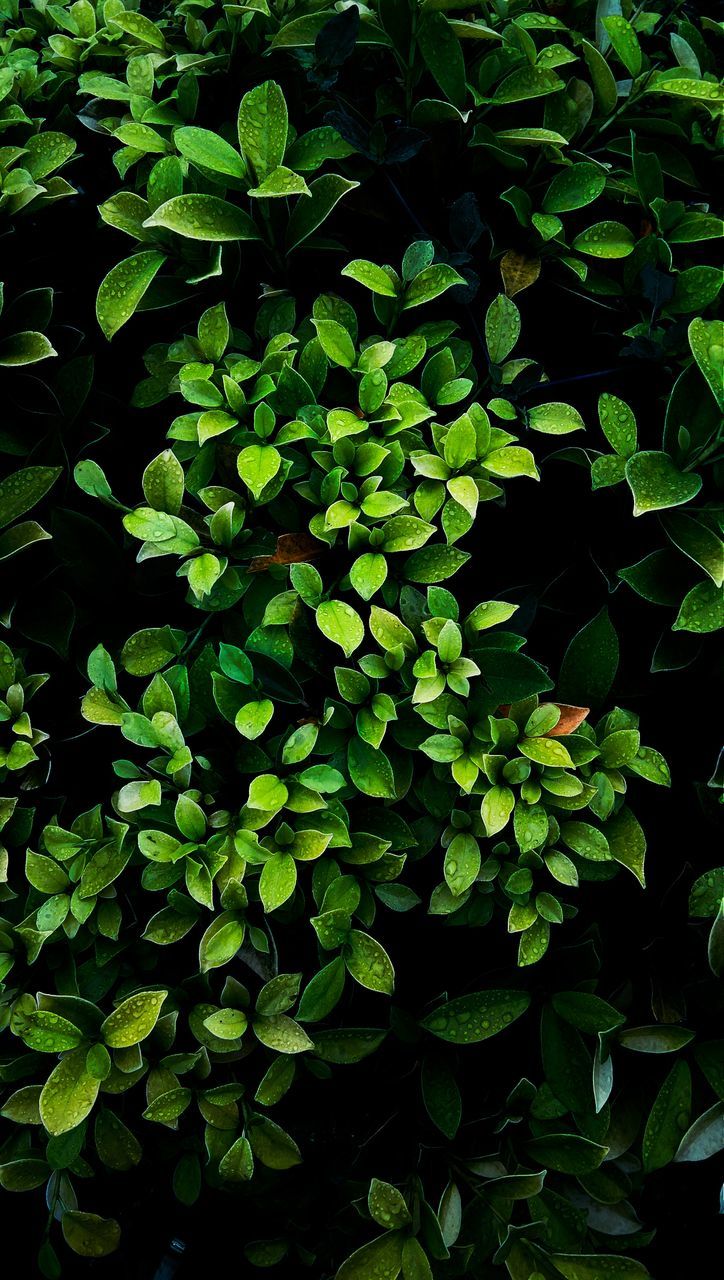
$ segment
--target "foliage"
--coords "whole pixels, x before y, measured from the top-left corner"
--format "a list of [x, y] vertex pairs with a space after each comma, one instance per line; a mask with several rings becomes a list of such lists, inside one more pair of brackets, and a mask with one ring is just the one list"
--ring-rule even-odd
[[[134, 1274], [141, 1256], [131, 1182], [152, 1205], [160, 1253], [181, 1205], [195, 1265], [295, 1269], [329, 1280], [511, 1276], [511, 1280], [627, 1280], [663, 1272], [681, 1195], [677, 1169], [708, 1160], [724, 1147], [721, 1013], [724, 966], [724, 872], [710, 852], [722, 777], [711, 726], [723, 605], [721, 222], [712, 200], [722, 139], [721, 23], [689, 6], [620, 0], [320, 3], [266, 0], [237, 4], [8, 1], [0, 15], [0, 242], [7, 300], [0, 316], [0, 379], [6, 411], [0, 434], [0, 622], [0, 1188], [19, 1193], [42, 1276], [85, 1273]], [[709, 1178], [691, 1214], [714, 1213]]]

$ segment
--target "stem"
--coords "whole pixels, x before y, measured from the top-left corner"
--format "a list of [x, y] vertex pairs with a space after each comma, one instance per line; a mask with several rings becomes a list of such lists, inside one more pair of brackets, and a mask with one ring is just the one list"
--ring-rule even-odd
[[183, 651], [190, 652], [194, 647], [204, 631], [214, 614], [209, 613], [204, 620], [192, 638], [186, 644]]
[[[695, 455], [684, 467], [684, 471], [688, 471], [705, 463], [708, 465], [714, 465], [721, 459], [716, 456], [717, 450], [721, 447], [721, 443], [719, 439], [715, 438], [709, 446], [703, 446], [699, 453]], [[724, 458], [724, 452], [721, 456]]]

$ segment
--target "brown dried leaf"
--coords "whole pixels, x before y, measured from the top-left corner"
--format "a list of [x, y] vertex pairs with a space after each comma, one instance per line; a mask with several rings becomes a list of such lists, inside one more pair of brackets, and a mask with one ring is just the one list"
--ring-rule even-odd
[[500, 262], [500, 270], [506, 295], [510, 298], [535, 283], [540, 274], [541, 262], [540, 258], [530, 258], [513, 250], [508, 250], [503, 256]]
[[289, 533], [280, 535], [277, 540], [277, 545], [274, 554], [257, 556], [253, 558], [249, 566], [249, 572], [257, 572], [266, 570], [273, 565], [283, 565], [310, 561], [320, 554], [324, 548], [323, 544], [318, 541], [306, 531], [296, 533]]
[[587, 717], [590, 711], [589, 707], [581, 707], [557, 702], [553, 704], [561, 710], [561, 716], [556, 726], [544, 736], [560, 736], [574, 733]]
[[[590, 713], [590, 708], [571, 705], [552, 701], [551, 705], [558, 707], [562, 714], [556, 726], [546, 734], [541, 736], [561, 736], [574, 733]], [[510, 704], [501, 704], [497, 709], [496, 714], [507, 717], [510, 711]]]

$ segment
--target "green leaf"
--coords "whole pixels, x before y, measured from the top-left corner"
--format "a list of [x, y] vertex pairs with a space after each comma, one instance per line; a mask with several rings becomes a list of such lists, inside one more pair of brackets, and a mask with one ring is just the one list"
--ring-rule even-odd
[[[105, 1257], [114, 1252], [120, 1244], [121, 1230], [119, 1223], [113, 1219], [107, 1219], [95, 1214], [73, 1210], [66, 1210], [62, 1215], [61, 1224], [65, 1241], [74, 1253], [83, 1257], [94, 1258]], [[141, 15], [128, 13], [128, 17], [140, 17]]]
[[616, 768], [621, 768], [629, 764], [636, 756], [640, 746], [640, 735], [637, 729], [621, 729], [613, 732], [604, 737], [600, 745], [600, 762], [605, 769]]
[[223, 967], [235, 957], [243, 943], [245, 927], [243, 922], [226, 913], [222, 913], [214, 919], [202, 937], [199, 946], [199, 966], [202, 973], [206, 973], [212, 969]]
[[593, 202], [603, 193], [606, 183], [606, 172], [600, 165], [584, 161], [564, 169], [555, 176], [543, 200], [543, 209], [546, 214], [555, 214], [579, 209]]
[[344, 158], [355, 153], [356, 148], [348, 142], [332, 126], [324, 125], [312, 129], [294, 139], [288, 148], [285, 157], [288, 164], [297, 172], [305, 172], [318, 169], [325, 160]]
[[386, 1032], [382, 1030], [360, 1028], [316, 1032], [315, 1040], [315, 1053], [322, 1061], [340, 1064], [349, 1064], [359, 1062], [374, 1052], [385, 1038]]
[[253, 1024], [255, 1034], [262, 1043], [280, 1053], [289, 1054], [295, 1054], [313, 1049], [313, 1043], [305, 1031], [291, 1018], [283, 1014], [256, 1017]]
[[540, 479], [533, 454], [526, 448], [513, 445], [509, 445], [499, 449], [495, 449], [486, 455], [483, 465], [494, 476], [504, 478], [513, 478], [519, 476], [527, 476], [536, 480]]
[[496, 130], [496, 138], [505, 144], [509, 143], [525, 145], [544, 145], [548, 143], [561, 146], [567, 145], [567, 139], [556, 131], [543, 128], [523, 128], [518, 127], [504, 130]]
[[374, 1221], [387, 1230], [392, 1230], [402, 1228], [411, 1222], [410, 1214], [403, 1196], [397, 1188], [386, 1182], [372, 1178], [368, 1194], [368, 1205], [369, 1211]]
[[504, 1030], [529, 1008], [531, 997], [527, 992], [510, 990], [490, 990], [459, 997], [443, 1005], [421, 1021], [421, 1026], [439, 1038], [455, 1044], [477, 1043]]
[[465, 623], [466, 630], [475, 633], [490, 628], [508, 620], [517, 611], [519, 606], [503, 601], [492, 600], [483, 602], [477, 605], [467, 617]]
[[553, 1133], [530, 1140], [527, 1145], [530, 1154], [536, 1162], [548, 1169], [578, 1175], [590, 1173], [599, 1167], [607, 1154], [608, 1148], [578, 1135], [563, 1133], [557, 1134]]
[[467, 95], [464, 57], [460, 43], [452, 27], [441, 12], [427, 10], [424, 14], [418, 28], [417, 37], [420, 50], [428, 69], [444, 94], [459, 109], [463, 109]]
[[242, 1036], [247, 1026], [247, 1016], [243, 1011], [229, 1008], [222, 1008], [215, 1013], [204, 1019], [204, 1026], [216, 1037], [226, 1040], [234, 1040]]
[[724, 282], [721, 271], [714, 267], [702, 265], [685, 269], [677, 274], [674, 297], [668, 304], [669, 311], [681, 314], [689, 314], [703, 311], [717, 299]]
[[266, 81], [252, 89], [243, 96], [239, 108], [237, 124], [239, 143], [243, 154], [258, 182], [262, 182], [270, 173], [282, 164], [287, 144], [288, 128], [288, 116], [286, 103], [281, 88], [273, 81]]
[[338, 956], [316, 973], [304, 989], [297, 1012], [297, 1020], [303, 1022], [318, 1022], [327, 1017], [337, 1005], [343, 993], [345, 980], [345, 965], [342, 957]]
[[171, 197], [160, 205], [144, 223], [145, 227], [159, 227], [172, 231], [185, 238], [209, 242], [243, 241], [260, 239], [260, 235], [254, 222], [244, 210], [217, 196], [193, 193]]
[[387, 562], [382, 554], [366, 553], [355, 561], [350, 571], [350, 580], [354, 589], [366, 602], [380, 589], [387, 577]]
[[394, 799], [396, 794], [393, 770], [389, 760], [383, 752], [357, 736], [353, 736], [349, 741], [347, 759], [350, 777], [356, 788], [364, 794], [375, 798]]
[[[10, 1159], [0, 1165], [0, 1186], [3, 1190], [12, 1191], [22, 1191], [31, 1190], [41, 1186], [47, 1181], [49, 1170], [48, 1164], [44, 1159], [22, 1158], [16, 1159]], [[54, 1271], [56, 1276], [61, 1273]]]
[[210, 593], [223, 572], [223, 566], [217, 557], [210, 553], [203, 553], [183, 566], [183, 570], [186, 574], [190, 588], [199, 601]]
[[453, 895], [458, 896], [466, 892], [474, 882], [480, 870], [481, 860], [480, 848], [474, 837], [467, 833], [459, 832], [453, 838], [446, 851], [444, 863], [444, 872], [445, 880]]
[[355, 259], [342, 270], [341, 274], [358, 282], [376, 294], [393, 298], [397, 296], [397, 288], [395, 282], [385, 269], [368, 260], [360, 259]]
[[234, 1182], [250, 1180], [253, 1175], [253, 1153], [247, 1137], [239, 1137], [232, 1145], [219, 1162], [219, 1173], [224, 1180]]
[[563, 82], [553, 71], [535, 66], [527, 65], [512, 71], [495, 90], [492, 101], [497, 104], [514, 103], [529, 100], [561, 91], [565, 87]]
[[685, 631], [701, 634], [710, 633], [724, 627], [724, 599], [721, 588], [708, 580], [697, 584], [685, 597], [672, 627], [673, 631]]
[[636, 31], [626, 19], [618, 14], [614, 14], [603, 18], [603, 24], [609, 36], [614, 49], [619, 59], [632, 77], [637, 77], [640, 73], [642, 65], [642, 54]]
[[404, 571], [405, 577], [410, 581], [427, 585], [439, 583], [449, 578], [470, 559], [470, 553], [449, 545], [434, 544], [416, 551], [406, 560]]
[[414, 636], [407, 626], [394, 614], [373, 604], [370, 609], [369, 626], [370, 632], [381, 647], [389, 652], [399, 647], [407, 653], [415, 654], [417, 647]]
[[605, 116], [611, 116], [615, 111], [618, 98], [618, 93], [616, 81], [607, 61], [599, 50], [587, 40], [582, 40], [581, 45], [590, 76], [596, 103], [601, 113]]
[[114, 502], [112, 490], [103, 470], [93, 460], [87, 459], [76, 464], [73, 474], [75, 482], [82, 491], [98, 499]]
[[462, 468], [469, 462], [474, 462], [476, 458], [477, 446], [477, 439], [475, 429], [468, 415], [464, 415], [451, 425], [445, 437], [444, 448], [444, 456], [447, 466], [454, 469]]
[[184, 494], [185, 478], [183, 467], [171, 450], [165, 450], [148, 464], [143, 474], [142, 480], [144, 495], [149, 505], [156, 510], [175, 515], [179, 513]]
[[724, 898], [723, 896], [719, 910], [713, 923], [709, 935], [707, 951], [709, 966], [716, 979], [724, 976]]
[[[521, 852], [526, 853], [543, 846], [548, 836], [548, 818], [542, 806], [522, 803], [516, 805], [514, 813], [514, 830], [516, 842]], [[537, 896], [539, 914], [545, 914], [541, 910], [540, 895]], [[549, 895], [545, 895], [543, 899], [544, 905]], [[557, 915], [557, 907], [553, 907], [554, 911]]]
[[25, 331], [8, 335], [0, 339], [0, 367], [15, 367], [29, 365], [57, 355], [56, 351], [46, 336], [38, 331]]
[[[285, 742], [282, 752], [282, 761], [286, 764], [292, 764], [297, 763], [307, 758], [313, 749], [319, 733], [319, 726], [313, 723], [307, 723], [298, 727]], [[269, 707], [273, 709], [273, 704], [269, 703]], [[317, 766], [322, 769], [326, 766]]]
[[400, 1274], [402, 1263], [403, 1237], [395, 1232], [390, 1232], [357, 1249], [340, 1267], [336, 1273], [335, 1280], [396, 1280]]
[[138, 676], [150, 675], [158, 671], [178, 655], [180, 646], [173, 631], [168, 627], [144, 629], [133, 634], [126, 642], [121, 652], [121, 664], [128, 673]]
[[110, 340], [119, 329], [131, 318], [165, 260], [165, 255], [155, 250], [143, 250], [113, 267], [105, 277], [99, 288], [96, 303], [96, 314], [99, 325], [106, 338]]
[[670, 540], [686, 555], [697, 564], [704, 569], [717, 587], [724, 585], [724, 541], [706, 525], [685, 513], [673, 511], [661, 519]]
[[65, 163], [75, 153], [77, 145], [74, 140], [65, 134], [53, 131], [42, 132], [27, 137], [24, 143], [25, 154], [22, 159], [22, 164], [35, 182], [41, 181]]
[[40, 1114], [42, 1122], [49, 1134], [57, 1136], [70, 1131], [82, 1122], [92, 1109], [100, 1088], [100, 1081], [90, 1076], [86, 1070], [86, 1051], [81, 1048], [63, 1057], [51, 1073], [42, 1090], [40, 1097]]
[[113, 20], [122, 30], [141, 42], [159, 50], [164, 49], [165, 45], [164, 37], [158, 26], [147, 17], [135, 11], [128, 11], [124, 10], [114, 15]]
[[237, 178], [243, 178], [246, 170], [243, 160], [237, 151], [219, 135], [209, 130], [192, 126], [176, 129], [172, 139], [182, 155], [196, 165], [222, 174]]
[[192, 528], [182, 519], [148, 507], [141, 507], [123, 516], [123, 525], [127, 532], [141, 540], [159, 544], [163, 551], [174, 550], [183, 554], [196, 548], [199, 542], [198, 536]]
[[564, 744], [554, 737], [535, 737], [531, 738], [524, 738], [519, 742], [518, 747], [522, 754], [537, 763], [546, 766], [567, 768], [573, 766], [573, 760]]
[[48, 1010], [39, 1009], [28, 1014], [21, 1032], [23, 1041], [30, 1048], [38, 1052], [60, 1053], [78, 1047], [83, 1039], [83, 1034], [74, 1024], [61, 1016]]
[[247, 654], [235, 646], [222, 642], [219, 646], [219, 663], [221, 670], [228, 678], [246, 685], [251, 684], [253, 680], [253, 666]]
[[592, 1086], [592, 1060], [580, 1034], [570, 1023], [561, 1018], [547, 1005], [543, 1011], [541, 1022], [541, 1044], [543, 1064], [547, 1082], [557, 1100], [573, 1113], [590, 1112], [594, 1102]]
[[266, 912], [274, 911], [291, 897], [295, 890], [297, 879], [297, 871], [295, 861], [291, 854], [281, 851], [277, 851], [265, 862], [259, 882], [259, 890], [262, 903]]
[[591, 257], [607, 259], [617, 259], [626, 257], [633, 252], [635, 241], [633, 233], [623, 224], [613, 221], [602, 221], [588, 228], [576, 236], [572, 246], [574, 250]]
[[624, 458], [629, 458], [635, 452], [637, 444], [637, 428], [635, 416], [629, 406], [622, 400], [610, 393], [605, 392], [599, 397], [598, 406], [599, 421], [605, 436], [618, 455]]
[[709, 321], [697, 316], [691, 323], [688, 332], [689, 343], [695, 360], [709, 386], [721, 412], [724, 413], [724, 321], [716, 319]]
[[558, 685], [558, 695], [562, 701], [576, 705], [598, 706], [606, 699], [618, 669], [619, 651], [618, 637], [608, 615], [608, 610], [604, 608], [574, 636], [567, 649], [561, 667]]
[[15, 471], [0, 481], [0, 528], [4, 527], [36, 505], [51, 488], [61, 473], [62, 467], [32, 466]]
[[250, 702], [241, 707], [237, 713], [234, 721], [236, 730], [246, 739], [253, 740], [261, 736], [274, 715], [274, 703], [268, 699], [262, 699], [257, 701]]
[[144, 1119], [175, 1128], [175, 1123], [183, 1112], [188, 1108], [192, 1099], [191, 1090], [181, 1087], [172, 1087], [153, 1098], [153, 1099], [142, 1113]]
[[557, 435], [566, 434], [583, 429], [585, 425], [579, 412], [572, 406], [565, 403], [553, 402], [533, 407], [529, 412], [528, 419], [529, 425], [532, 429], [543, 433]]
[[348, 603], [338, 600], [329, 600], [321, 603], [317, 608], [315, 616], [318, 627], [329, 640], [341, 647], [347, 658], [363, 643], [365, 631], [363, 621], [357, 612]]
[[119, 789], [117, 800], [117, 806], [120, 812], [125, 814], [136, 812], [150, 806], [161, 805], [161, 786], [159, 780], [153, 780], [129, 782]]
[[394, 988], [394, 970], [389, 957], [383, 947], [371, 936], [359, 930], [353, 929], [348, 934], [343, 953], [347, 969], [359, 984], [367, 989], [392, 996]]
[[301, 1163], [302, 1157], [296, 1142], [283, 1129], [266, 1117], [258, 1119], [247, 1133], [255, 1156], [267, 1167], [276, 1170], [285, 1170]]
[[50, 534], [33, 520], [25, 520], [19, 525], [14, 525], [12, 529], [6, 529], [4, 534], [0, 534], [0, 559], [9, 559], [28, 547], [32, 547], [33, 543], [44, 543], [50, 539]]
[[690, 891], [688, 908], [690, 916], [702, 918], [715, 917], [718, 913], [721, 900], [724, 895], [724, 867], [718, 867], [704, 873], [695, 880]]
[[721, 105], [724, 101], [724, 89], [720, 83], [690, 78], [680, 78], [676, 77], [668, 78], [661, 77], [653, 81], [647, 89], [647, 93], [661, 93], [683, 98], [693, 102], [701, 102], [714, 106]]
[[310, 198], [301, 199], [297, 202], [288, 222], [287, 229], [286, 246], [288, 251], [295, 249], [323, 223], [343, 196], [357, 187], [359, 183], [335, 174], [325, 174], [309, 184]]
[[249, 189], [247, 195], [253, 198], [279, 198], [302, 194], [308, 196], [312, 195], [303, 177], [282, 165], [275, 169], [256, 187]]
[[348, 368], [352, 368], [356, 358], [355, 347], [349, 333], [345, 327], [334, 320], [328, 319], [314, 319], [314, 323], [319, 341], [325, 354], [333, 363]]
[[156, 1024], [163, 1004], [168, 994], [166, 991], [147, 991], [138, 993], [123, 1001], [103, 1022], [101, 1032], [107, 1045], [113, 1048], [129, 1047], [139, 1043], [149, 1035]]
[[240, 451], [237, 460], [237, 469], [240, 477], [251, 492], [254, 498], [258, 500], [267, 484], [277, 475], [282, 463], [282, 459], [277, 449], [272, 445], [252, 444]]
[[694, 1032], [671, 1024], [654, 1024], [656, 1025], [627, 1028], [619, 1032], [618, 1038], [621, 1045], [632, 1051], [649, 1054], [662, 1054], [676, 1052], [690, 1043], [694, 1036]]
[[558, 1271], [568, 1280], [647, 1280], [649, 1273], [643, 1264], [625, 1256], [596, 1253], [591, 1255], [575, 1254], [553, 1254], [550, 1259]]
[[692, 243], [698, 241], [713, 239], [720, 239], [724, 228], [724, 221], [715, 215], [696, 212], [683, 214], [676, 224], [666, 235], [670, 243]]
[[626, 459], [617, 455], [602, 455], [593, 459], [591, 466], [591, 473], [592, 489], [595, 490], [606, 487], [610, 487], [622, 482], [625, 478], [625, 471]]
[[718, 1102], [695, 1121], [684, 1135], [674, 1158], [676, 1162], [690, 1162], [708, 1159], [713, 1155], [718, 1154], [724, 1147], [724, 1102]]
[[618, 813], [605, 824], [605, 835], [613, 859], [631, 871], [643, 888], [645, 884], [644, 862], [647, 844], [643, 830], [634, 814], [627, 806], [623, 806]]
[[485, 320], [485, 336], [490, 360], [494, 363], [498, 364], [503, 362], [515, 346], [519, 336], [521, 327], [520, 313], [516, 304], [504, 294], [499, 294], [487, 310]]
[[265, 812], [276, 812], [286, 804], [288, 797], [288, 790], [286, 786], [275, 774], [263, 774], [255, 776], [249, 787], [248, 807], [261, 810]]
[[114, 136], [127, 146], [147, 154], [164, 154], [169, 150], [168, 143], [158, 132], [149, 126], [141, 123], [129, 122], [114, 131]]
[[525, 655], [517, 652], [512, 652], [502, 648], [488, 647], [475, 649], [472, 655], [482, 668], [486, 684], [498, 703], [509, 703], [553, 688], [553, 684], [544, 669]]
[[[223, 302], [206, 310], [201, 316], [198, 326], [198, 338], [204, 354], [208, 360], [216, 362], [221, 360], [228, 345], [230, 336], [230, 328], [225, 306]], [[235, 425], [234, 419], [230, 425]]]
[[690, 1070], [685, 1060], [681, 1059], [676, 1062], [664, 1081], [655, 1100], [648, 1118], [642, 1141], [642, 1158], [645, 1172], [650, 1172], [663, 1167], [673, 1160], [688, 1126], [691, 1108], [692, 1086]]
[[490, 838], [505, 828], [515, 805], [515, 795], [509, 787], [498, 785], [494, 785], [485, 795], [482, 802], [481, 811], [487, 834]]
[[406, 310], [433, 300], [455, 285], [466, 285], [465, 278], [451, 267], [443, 263], [436, 263], [422, 269], [408, 285], [403, 296], [402, 309]]
[[622, 1024], [625, 1020], [625, 1016], [607, 1002], [592, 994], [582, 991], [560, 991], [553, 996], [552, 1003], [557, 1014], [567, 1022], [579, 1030], [591, 1034], [596, 1034], [610, 1030]]
[[604, 833], [586, 822], [565, 822], [561, 828], [561, 834], [564, 844], [579, 856], [592, 861], [607, 861], [611, 856], [608, 841]]
[[691, 472], [680, 472], [667, 453], [656, 451], [643, 451], [633, 455], [626, 463], [626, 477], [634, 498], [634, 516], [639, 516], [649, 511], [665, 509], [689, 502], [701, 489], [702, 481], [700, 476]]

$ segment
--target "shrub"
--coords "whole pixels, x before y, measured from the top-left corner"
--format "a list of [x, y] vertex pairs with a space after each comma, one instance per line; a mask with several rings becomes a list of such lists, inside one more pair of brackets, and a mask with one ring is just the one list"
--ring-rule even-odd
[[[680, 1190], [676, 1169], [717, 1155], [722, 1143], [721, 975], [724, 969], [724, 874], [709, 854], [722, 777], [710, 728], [723, 604], [720, 268], [713, 251], [724, 224], [711, 207], [722, 115], [714, 20], [679, 7], [614, 2], [450, 4], [177, 4], [12, 4], [0, 18], [0, 168], [9, 302], [0, 319], [0, 376], [9, 414], [0, 434], [0, 557], [6, 565], [0, 649], [0, 1187], [23, 1197], [37, 1245], [22, 1248], [41, 1276], [142, 1273], [182, 1221], [194, 1267], [248, 1264], [346, 1280], [510, 1275], [511, 1280], [633, 1280], [669, 1265]], [[700, 1227], [714, 1211], [711, 1178], [696, 1207]]]

